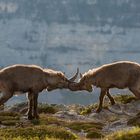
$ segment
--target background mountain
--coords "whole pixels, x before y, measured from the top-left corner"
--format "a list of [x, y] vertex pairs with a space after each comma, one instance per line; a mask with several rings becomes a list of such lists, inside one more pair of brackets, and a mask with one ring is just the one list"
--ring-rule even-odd
[[[32, 64], [36, 64], [41, 66], [63, 71], [65, 71], [67, 76], [69, 77], [75, 72], [77, 67], [79, 67], [82, 73], [94, 67], [100, 66], [100, 65], [120, 60], [128, 60], [140, 62], [140, 1], [138, 0], [66, 0], [4, 0], [0, 0], [0, 66], [3, 67], [17, 63]], [[40, 101], [52, 103], [76, 103], [87, 104], [97, 101], [98, 94], [91, 95], [86, 92], [77, 92], [72, 93], [68, 90], [57, 90], [48, 94], [44, 93], [40, 95]], [[11, 98], [10, 103], [12, 103], [16, 100], [20, 102], [26, 98], [23, 96]], [[99, 89], [95, 89], [95, 93], [99, 93]]]

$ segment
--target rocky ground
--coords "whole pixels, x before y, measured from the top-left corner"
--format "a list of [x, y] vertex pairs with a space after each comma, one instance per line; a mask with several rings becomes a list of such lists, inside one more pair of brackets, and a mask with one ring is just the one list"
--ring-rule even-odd
[[[36, 120], [30, 121], [27, 120], [26, 116], [22, 115], [27, 111], [27, 103], [23, 103], [15, 105], [11, 107], [6, 107], [4, 113], [2, 110], [0, 113], [0, 128], [1, 126], [0, 132], [1, 130], [0, 135], [2, 135], [2, 130], [13, 128], [16, 130], [18, 128], [24, 128], [45, 125], [47, 126], [62, 127], [73, 134], [74, 134], [75, 138], [74, 137], [70, 137], [70, 139], [87, 139], [85, 138], [94, 139], [100, 139], [113, 132], [115, 132], [119, 130], [127, 130], [131, 129], [135, 126], [140, 126], [140, 100], [136, 100], [133, 96], [123, 95], [124, 96], [120, 95], [115, 97], [117, 103], [114, 105], [108, 105], [109, 102], [106, 98], [104, 102], [104, 107], [100, 113], [95, 113], [95, 109], [97, 106], [97, 104], [89, 105], [90, 106], [76, 105], [68, 105], [70, 106], [62, 105], [55, 105], [39, 104], [39, 106], [40, 120]], [[60, 138], [61, 140], [61, 137], [57, 137], [55, 138]]]

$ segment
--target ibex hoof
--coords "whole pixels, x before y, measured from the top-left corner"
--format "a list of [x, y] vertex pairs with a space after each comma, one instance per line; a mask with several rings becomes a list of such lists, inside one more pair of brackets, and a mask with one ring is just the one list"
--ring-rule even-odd
[[34, 117], [30, 115], [28, 116], [28, 120], [30, 120], [34, 119]]
[[101, 108], [98, 108], [96, 111], [96, 113], [100, 113], [101, 112]]
[[115, 104], [115, 100], [114, 102], [111, 102], [111, 105], [114, 105]]
[[39, 119], [39, 115], [35, 115], [34, 119], [35, 117], [35, 119]]

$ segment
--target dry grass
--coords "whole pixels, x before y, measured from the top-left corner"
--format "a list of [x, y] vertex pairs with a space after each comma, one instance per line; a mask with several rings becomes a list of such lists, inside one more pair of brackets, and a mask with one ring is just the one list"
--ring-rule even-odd
[[139, 127], [135, 127], [135, 128], [128, 130], [124, 130], [115, 132], [105, 137], [104, 140], [140, 140], [140, 128]]

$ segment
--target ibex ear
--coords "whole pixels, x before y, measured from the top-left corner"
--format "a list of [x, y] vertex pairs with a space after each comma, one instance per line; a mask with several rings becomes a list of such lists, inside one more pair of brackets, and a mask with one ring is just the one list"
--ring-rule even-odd
[[80, 78], [84, 77], [83, 76], [80, 72]]

